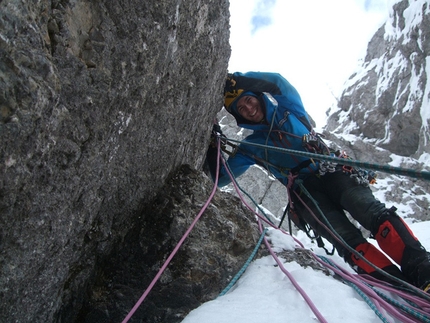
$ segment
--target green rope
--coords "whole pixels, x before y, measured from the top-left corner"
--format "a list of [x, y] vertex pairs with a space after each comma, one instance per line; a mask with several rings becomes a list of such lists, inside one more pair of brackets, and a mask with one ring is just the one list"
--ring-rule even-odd
[[[409, 314], [422, 322], [429, 323], [430, 323], [430, 317], [419, 312], [389, 297], [383, 293], [372, 286], [368, 286], [373, 289], [376, 293], [389, 303], [404, 311], [405, 313]], [[414, 303], [412, 306], [416, 306]]]
[[[389, 323], [389, 320], [380, 312], [376, 306], [366, 294], [355, 284], [347, 280], [343, 279], [344, 284], [345, 283], [354, 289], [367, 304], [375, 313], [381, 320], [381, 321], [385, 323]], [[335, 268], [338, 268], [334, 263], [325, 257], [321, 256], [319, 256], [323, 261], [329, 264]]]
[[[422, 322], [429, 323], [430, 321], [429, 316], [423, 314], [417, 311], [412, 308], [407, 306], [392, 298], [391, 298], [376, 288], [367, 283], [363, 282], [365, 284], [375, 292], [379, 296], [390, 304], [393, 305]], [[317, 256], [322, 260], [335, 268], [338, 268], [334, 262], [323, 256]], [[357, 285], [342, 279], [343, 281], [351, 286], [363, 297], [362, 294], [363, 294]], [[418, 306], [415, 304], [409, 304], [412, 306]], [[373, 305], [368, 305], [373, 309]]]
[[265, 229], [261, 235], [252, 253], [248, 259], [239, 271], [224, 290], [220, 293], [218, 297], [225, 295], [233, 286], [242, 275], [245, 271], [255, 256], [258, 251], [259, 248], [268, 229], [266, 227]]
[[391, 174], [402, 175], [420, 179], [430, 180], [430, 172], [426, 171], [418, 171], [411, 169], [404, 168], [391, 166], [359, 161], [350, 159], [341, 159], [337, 157], [326, 155], [318, 154], [302, 151], [270, 146], [254, 143], [243, 141], [236, 140], [227, 138], [228, 141], [234, 142], [247, 145], [276, 151], [299, 156], [313, 158], [317, 160], [322, 160], [334, 162], [349, 166], [356, 166], [358, 167], [376, 170]]

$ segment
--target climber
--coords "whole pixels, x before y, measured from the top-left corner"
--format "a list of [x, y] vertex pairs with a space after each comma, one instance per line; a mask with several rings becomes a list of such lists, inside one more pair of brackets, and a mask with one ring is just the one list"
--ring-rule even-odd
[[[430, 255], [413, 234], [406, 224], [396, 213], [394, 207], [388, 208], [374, 197], [368, 185], [368, 173], [341, 164], [343, 155], [339, 155], [339, 163], [320, 161], [245, 144], [252, 143], [317, 153], [334, 155], [312, 128], [298, 92], [287, 80], [277, 73], [250, 72], [246, 73], [237, 72], [228, 76], [224, 93], [226, 110], [234, 116], [239, 127], [253, 130], [253, 133], [246, 137], [235, 152], [227, 160], [228, 167], [235, 177], [241, 176], [251, 165], [257, 164], [266, 168], [268, 172], [290, 189], [290, 205], [312, 228], [317, 234], [325, 238], [333, 244], [339, 254], [360, 274], [368, 274], [376, 278], [390, 281], [389, 277], [374, 268], [344, 246], [344, 242], [377, 267], [395, 277], [412, 284], [425, 291], [430, 292]], [[381, 249], [398, 264], [400, 268], [391, 262], [381, 251], [366, 240], [361, 232], [346, 216], [345, 211], [349, 213], [361, 226], [370, 231], [372, 238], [376, 239]], [[211, 145], [207, 152], [207, 160], [212, 177], [216, 175], [216, 149]], [[219, 186], [227, 185], [231, 180], [223, 166], [219, 172]], [[330, 233], [327, 225], [323, 226], [320, 222], [328, 221], [331, 227], [344, 241], [337, 239]], [[222, 136], [219, 126], [215, 126], [212, 137], [219, 141]], [[297, 179], [302, 180], [303, 187], [310, 193], [310, 198], [297, 183]], [[316, 201], [323, 217], [312, 200]]]

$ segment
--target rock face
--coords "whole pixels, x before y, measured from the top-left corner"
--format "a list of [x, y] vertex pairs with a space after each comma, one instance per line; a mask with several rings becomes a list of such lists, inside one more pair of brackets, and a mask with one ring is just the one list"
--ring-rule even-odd
[[[174, 174], [154, 201], [147, 205], [132, 229], [105, 264], [100, 269], [97, 281], [77, 322], [121, 322], [139, 299], [169, 255], [207, 201], [213, 188], [213, 182], [202, 173], [184, 166]], [[180, 322], [188, 312], [204, 302], [215, 298], [244, 264], [254, 248], [259, 237], [258, 230], [252, 213], [243, 207], [240, 200], [227, 193], [217, 191], [208, 207], [171, 263], [132, 318], [131, 322], [154, 322], [167, 323]]]
[[214, 117], [222, 103], [222, 88], [229, 58], [228, 1], [131, 0], [107, 1], [68, 0], [64, 1], [29, 1], [12, 0], [0, 2], [0, 131], [1, 135], [0, 172], [0, 311], [3, 322], [71, 322], [81, 308], [86, 288], [97, 267], [127, 235], [136, 217], [161, 188], [169, 174], [180, 165], [188, 164], [197, 169], [201, 166]]
[[[330, 113], [324, 133], [330, 140], [347, 151], [349, 155], [355, 159], [381, 164], [388, 164], [394, 162], [394, 166], [429, 171], [430, 151], [430, 123], [429, 108], [430, 76], [428, 72], [430, 53], [430, 4], [423, 0], [412, 2], [404, 0], [397, 2], [391, 10], [389, 19], [375, 34], [369, 43], [366, 56], [362, 64], [345, 84], [345, 88], [336, 107]], [[427, 195], [430, 189], [430, 183], [405, 177], [392, 176], [387, 182], [385, 198], [388, 201], [407, 204], [413, 211], [410, 216], [422, 220], [430, 220], [430, 202]], [[386, 177], [382, 172], [379, 176]]]
[[[331, 112], [326, 129], [329, 133], [342, 133], [351, 134], [362, 138], [372, 145], [389, 151], [397, 155], [418, 158], [424, 153], [430, 153], [429, 135], [430, 119], [428, 115], [428, 94], [430, 90], [429, 76], [427, 66], [430, 55], [430, 10], [428, 1], [416, 1], [410, 4], [408, 0], [403, 0], [395, 4], [391, 12], [390, 18], [375, 34], [368, 45], [367, 54], [362, 66], [357, 71], [345, 84], [345, 89], [339, 101], [337, 109]], [[377, 161], [381, 154], [373, 157]]]
[[[68, 0], [58, 1], [38, 1], [0, 0], [0, 271], [0, 318], [6, 322], [109, 322], [122, 320], [137, 301], [207, 198], [212, 187], [208, 179], [192, 170], [201, 168], [213, 121], [222, 103], [222, 90], [229, 57], [228, 1], [131, 0], [107, 1]], [[400, 155], [402, 165], [421, 169], [429, 165], [428, 97], [430, 90], [427, 73], [429, 42], [429, 4], [423, 0], [412, 2], [398, 1], [387, 24], [375, 34], [362, 67], [349, 80], [338, 105], [332, 110], [325, 133], [332, 142], [346, 149], [354, 159], [387, 164]], [[148, 322], [177, 322], [191, 309], [216, 296], [248, 256], [255, 243], [256, 231], [237, 199], [218, 192], [207, 212], [133, 319]], [[386, 182], [386, 201], [405, 199], [419, 220], [429, 220], [428, 183], [391, 176]], [[243, 186], [256, 200], [278, 216], [286, 203], [286, 191], [258, 168], [248, 179], [243, 176]]]

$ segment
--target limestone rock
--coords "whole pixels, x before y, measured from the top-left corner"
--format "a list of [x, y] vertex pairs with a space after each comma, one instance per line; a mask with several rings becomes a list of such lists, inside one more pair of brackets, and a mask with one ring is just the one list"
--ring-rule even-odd
[[[135, 225], [105, 264], [100, 268], [99, 277], [80, 316], [80, 322], [94, 323], [93, 318], [98, 317], [98, 322], [121, 322], [139, 299], [175, 247], [209, 198], [214, 184], [207, 176], [184, 165], [170, 179], [153, 202], [145, 206]], [[217, 191], [212, 201], [166, 270], [132, 318], [131, 322], [173, 323], [181, 321], [189, 311], [206, 301], [214, 299], [229, 282], [244, 264], [254, 249], [259, 237], [258, 229], [253, 214], [245, 208], [239, 199], [229, 194]]]
[[222, 105], [222, 90], [230, 53], [228, 1], [131, 0], [107, 1], [70, 0], [34, 1], [9, 0], [0, 2], [0, 131], [1, 137], [0, 168], [0, 313], [4, 322], [70, 322], [80, 309], [85, 289], [97, 263], [104, 260], [129, 231], [133, 217], [140, 211], [143, 204], [151, 200], [163, 185], [169, 173], [182, 164], [189, 164], [196, 168], [201, 166], [215, 115]]

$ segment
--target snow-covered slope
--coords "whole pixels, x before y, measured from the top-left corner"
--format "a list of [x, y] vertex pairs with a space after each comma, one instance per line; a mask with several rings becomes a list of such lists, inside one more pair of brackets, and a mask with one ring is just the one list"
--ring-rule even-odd
[[[337, 104], [331, 108], [324, 132], [327, 138], [346, 151], [355, 159], [371, 162], [421, 170], [430, 170], [430, 145], [429, 141], [430, 111], [429, 95], [430, 91], [430, 1], [422, 0], [410, 1], [404, 0], [394, 4], [388, 20], [375, 34], [369, 43], [365, 59], [352, 76], [345, 83], [345, 88]], [[430, 220], [429, 205], [429, 183], [408, 178], [393, 176], [387, 177], [382, 172], [379, 177], [386, 178], [382, 185], [378, 185], [378, 190], [387, 192], [380, 197], [395, 204], [406, 203], [411, 207], [410, 216]]]
[[[265, 322], [276, 323], [292, 322], [297, 323], [314, 323], [319, 321], [309, 306], [294, 286], [292, 282], [280, 269], [271, 256], [267, 256], [253, 262], [238, 282], [228, 293], [202, 305], [187, 316], [181, 323], [261, 323]], [[382, 321], [354, 289], [319, 270], [303, 267], [294, 262], [289, 262], [281, 257], [283, 265], [319, 312], [323, 319], [330, 323], [376, 323]], [[294, 241], [289, 237], [272, 230], [268, 234], [277, 251], [284, 249], [291, 250], [294, 246]], [[430, 249], [430, 238], [428, 234], [430, 222], [422, 222], [410, 225], [414, 231], [426, 247]], [[417, 320], [409, 321], [394, 319], [386, 311], [381, 311], [385, 322], [397, 323], [412, 322], [421, 322]], [[352, 272], [337, 255], [329, 258], [346, 270]], [[304, 246], [310, 249], [314, 247], [305, 236], [299, 235], [299, 240], [308, 243]], [[316, 249], [317, 254], [327, 257], [321, 249]]]

